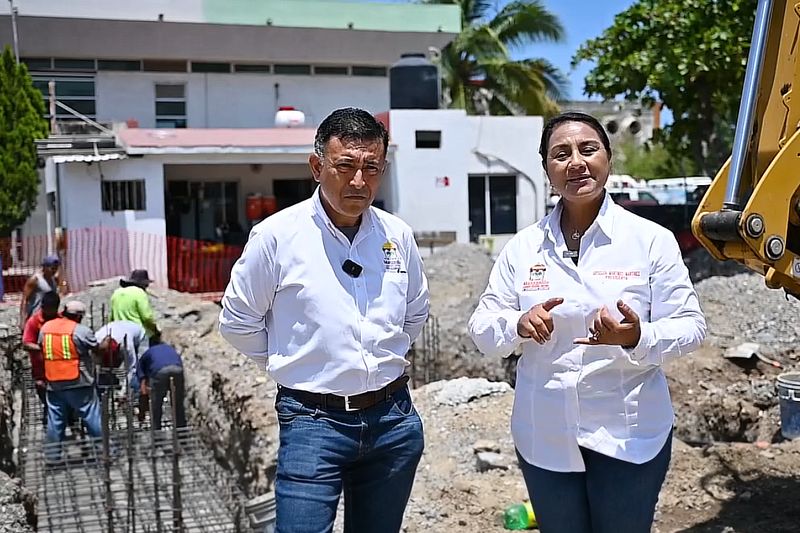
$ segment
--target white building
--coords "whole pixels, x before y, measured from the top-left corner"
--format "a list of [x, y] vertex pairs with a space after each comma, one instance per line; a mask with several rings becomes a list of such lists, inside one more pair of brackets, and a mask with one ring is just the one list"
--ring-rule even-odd
[[[129, 127], [115, 127], [113, 133], [52, 137], [38, 146], [45, 162], [42, 198], [22, 235], [46, 234], [64, 256], [73, 286], [145, 267], [159, 283], [194, 291], [218, 290], [238, 249], [255, 219], [253, 205], [282, 208], [308, 197], [315, 187], [308, 166], [316, 124], [336, 107], [357, 106], [374, 112], [390, 130], [389, 169], [375, 203], [411, 223], [423, 248], [448, 241], [483, 241], [497, 251], [509, 236], [543, 215], [547, 188], [536, 150], [542, 130], [542, 118], [468, 116], [460, 110], [389, 110], [388, 67], [404, 52], [443, 46], [457, 32], [461, 14], [452, 6], [357, 4], [300, 0], [293, 2], [243, 0], [232, 5], [243, 9], [241, 14], [227, 12], [223, 0], [145, 1], [132, 8], [120, 1], [77, 1], [68, 8], [60, 2], [29, 0], [20, 7], [20, 52], [42, 87], [55, 78], [57, 99], [100, 123], [127, 122]], [[306, 112], [306, 128], [274, 128], [275, 109], [288, 103]], [[66, 243], [50, 237], [57, 227], [69, 233]], [[231, 246], [230, 254], [212, 243], [222, 241]], [[196, 271], [216, 260], [209, 275]], [[305, 9], [285, 9], [288, 3]], [[34, 33], [43, 39], [25, 39]]]

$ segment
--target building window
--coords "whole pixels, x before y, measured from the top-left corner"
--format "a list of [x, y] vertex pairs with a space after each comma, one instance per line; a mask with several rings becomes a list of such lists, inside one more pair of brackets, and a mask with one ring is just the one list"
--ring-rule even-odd
[[433, 130], [417, 130], [415, 133], [415, 146], [419, 149], [438, 149], [441, 145], [441, 131]]
[[234, 71], [238, 73], [270, 73], [270, 66], [265, 64], [234, 64]]
[[[95, 82], [94, 77], [62, 76], [52, 76], [32, 75], [34, 85], [43, 95], [48, 120], [50, 118], [49, 111], [49, 81], [55, 81], [55, 96], [57, 100], [81, 114], [94, 118], [96, 110], [95, 95]], [[56, 119], [76, 119], [78, 118], [62, 108], [56, 107]]]
[[92, 71], [96, 70], [95, 59], [64, 59], [54, 58], [54, 70], [73, 70]]
[[143, 62], [143, 71], [160, 72], [187, 72], [187, 61], [183, 60], [149, 60], [145, 59]]
[[504, 176], [470, 175], [468, 185], [468, 193], [470, 228], [470, 240], [477, 243], [480, 235], [487, 234], [512, 234], [517, 232], [517, 211], [516, 207], [517, 185], [517, 176]]
[[141, 61], [137, 60], [98, 60], [98, 70], [123, 71], [140, 71], [142, 68]]
[[101, 181], [101, 189], [102, 211], [112, 211], [135, 210], [142, 211], [146, 209], [145, 190], [145, 180], [106, 181]]
[[192, 72], [197, 73], [231, 73], [231, 66], [229, 63], [217, 62], [191, 62], [191, 68]]
[[26, 65], [29, 71], [48, 70], [52, 69], [52, 58], [21, 58], [20, 61]]
[[311, 75], [311, 65], [295, 64], [286, 64], [282, 65], [274, 65], [274, 73], [277, 74], [300, 75]]
[[157, 84], [155, 88], [156, 128], [186, 128], [187, 124], [186, 113], [185, 84]]
[[355, 76], [380, 77], [387, 77], [387, 67], [357, 66], [352, 66], [352, 75]]
[[349, 71], [348, 66], [314, 66], [314, 75], [333, 75], [344, 76], [348, 75]]

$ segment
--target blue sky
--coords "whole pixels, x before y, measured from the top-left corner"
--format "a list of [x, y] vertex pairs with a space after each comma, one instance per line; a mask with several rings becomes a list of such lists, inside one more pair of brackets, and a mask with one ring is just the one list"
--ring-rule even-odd
[[[588, 39], [598, 36], [613, 23], [614, 16], [634, 3], [634, 0], [543, 0], [548, 10], [558, 16], [566, 32], [565, 42], [558, 44], [534, 44], [521, 51], [515, 53], [515, 57], [543, 57], [562, 70], [568, 77], [571, 85], [570, 98], [579, 100], [587, 98], [583, 95], [584, 77], [591, 68], [591, 63], [582, 62], [574, 72], [570, 67], [570, 60], [580, 45]], [[360, 0], [375, 2], [404, 3], [411, 0]], [[508, 2], [507, 0], [495, 0], [499, 8]]]

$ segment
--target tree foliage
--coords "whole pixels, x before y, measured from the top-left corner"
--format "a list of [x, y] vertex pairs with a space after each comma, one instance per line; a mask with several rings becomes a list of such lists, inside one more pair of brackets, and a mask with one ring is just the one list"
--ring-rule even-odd
[[27, 219], [31, 211], [35, 208], [39, 184], [39, 178], [37, 170], [37, 156], [34, 139], [47, 137], [47, 123], [44, 117], [45, 110], [42, 95], [34, 86], [25, 65], [17, 64], [10, 48], [6, 47], [0, 57], [0, 236], [7, 236]]
[[628, 99], [659, 100], [673, 112], [674, 123], [659, 133], [664, 144], [673, 154], [687, 154], [699, 169], [709, 174], [714, 174], [727, 157], [731, 148], [751, 37], [757, 0], [638, 0], [629, 8], [615, 17], [614, 23], [599, 36], [584, 43], [573, 58], [573, 65], [589, 59], [596, 64], [586, 78], [584, 92], [589, 95], [598, 95], [608, 99], [621, 95]]
[[613, 167], [615, 173], [626, 174], [644, 179], [666, 178], [680, 176], [690, 176], [696, 173], [693, 162], [686, 157], [675, 156], [661, 143], [653, 141], [641, 144], [632, 137], [620, 139], [616, 146]]
[[427, 3], [460, 5], [462, 15], [462, 32], [443, 49], [440, 61], [443, 79], [443, 90], [451, 108], [465, 109], [472, 114], [488, 114], [498, 115], [523, 114], [552, 115], [559, 109], [555, 101], [563, 98], [567, 85], [563, 74], [545, 59], [538, 58], [512, 59], [511, 53], [533, 43], [544, 41], [558, 42], [563, 39], [564, 31], [556, 16], [547, 11], [539, 0], [514, 0], [493, 14], [494, 2], [475, 0], [427, 0]]

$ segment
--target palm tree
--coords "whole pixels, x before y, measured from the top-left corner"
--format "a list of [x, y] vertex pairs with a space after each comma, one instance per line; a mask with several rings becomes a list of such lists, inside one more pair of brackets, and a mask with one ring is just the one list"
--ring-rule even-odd
[[559, 42], [563, 39], [564, 31], [556, 16], [547, 11], [539, 0], [512, 0], [490, 18], [490, 13], [495, 2], [482, 0], [422, 0], [426, 3], [460, 5], [462, 14], [462, 32], [442, 50], [440, 61], [443, 79], [443, 90], [450, 107], [466, 109], [471, 114], [511, 115], [524, 114], [549, 116], [559, 111], [555, 101], [564, 99], [567, 83], [562, 73], [545, 59], [512, 59], [510, 52], [531, 43], [545, 41]]

